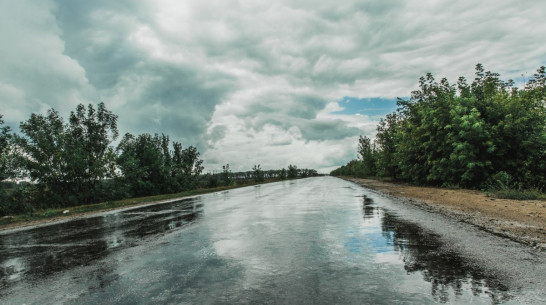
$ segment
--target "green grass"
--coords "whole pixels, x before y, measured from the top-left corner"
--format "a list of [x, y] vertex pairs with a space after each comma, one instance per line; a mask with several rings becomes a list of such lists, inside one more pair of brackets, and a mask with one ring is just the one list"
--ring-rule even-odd
[[497, 189], [487, 190], [486, 193], [487, 196], [493, 197], [501, 199], [524, 200], [546, 200], [546, 194], [537, 188], [527, 189], [505, 188], [499, 188]]
[[536, 187], [524, 187], [522, 183], [517, 181], [507, 172], [502, 171], [496, 173], [490, 177], [486, 186], [485, 192], [487, 196], [503, 199], [522, 200], [546, 200], [546, 194], [543, 189]]
[[[99, 203], [69, 207], [59, 208], [49, 208], [47, 209], [34, 211], [32, 215], [26, 214], [12, 216], [0, 218], [0, 227], [11, 224], [45, 219], [49, 219], [57, 217], [64, 217], [77, 215], [89, 212], [97, 212], [120, 208], [133, 206], [141, 204], [178, 198], [198, 195], [222, 191], [249, 186], [273, 182], [277, 182], [279, 180], [273, 180], [260, 183], [253, 183], [231, 186], [225, 186], [213, 188], [198, 189], [194, 190], [171, 194], [167, 194], [152, 196], [126, 199], [115, 201], [110, 201]], [[63, 214], [64, 210], [69, 210], [69, 213]]]

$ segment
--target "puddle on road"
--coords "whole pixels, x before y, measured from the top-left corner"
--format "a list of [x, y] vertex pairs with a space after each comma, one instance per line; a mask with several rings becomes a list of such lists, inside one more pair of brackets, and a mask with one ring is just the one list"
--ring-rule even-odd
[[364, 222], [379, 218], [383, 237], [396, 254], [402, 257], [404, 268], [408, 274], [419, 273], [426, 282], [430, 283], [430, 292], [435, 301], [441, 303], [450, 303], [450, 296], [461, 296], [465, 294], [470, 294], [476, 297], [489, 297], [492, 304], [498, 304], [508, 301], [513, 298], [502, 280], [489, 275], [452, 248], [445, 244], [437, 234], [427, 231], [415, 223], [402, 219], [397, 215], [375, 205], [371, 198], [364, 196], [363, 201]]
[[19, 281], [39, 281], [50, 275], [78, 266], [82, 266], [104, 257], [114, 249], [128, 247], [138, 244], [142, 239], [167, 232], [194, 223], [203, 212], [203, 205], [198, 197], [174, 202], [129, 210], [122, 212], [93, 217], [42, 227], [26, 230], [0, 236], [0, 296], [11, 286]]

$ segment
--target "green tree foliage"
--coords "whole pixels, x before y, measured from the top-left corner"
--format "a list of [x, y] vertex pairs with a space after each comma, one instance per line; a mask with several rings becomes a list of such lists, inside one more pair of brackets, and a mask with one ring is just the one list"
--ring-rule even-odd
[[68, 173], [71, 169], [69, 167], [70, 159], [65, 148], [67, 144], [66, 126], [62, 118], [57, 111], [51, 109], [47, 111], [47, 115], [33, 114], [27, 121], [21, 122], [20, 127], [22, 136], [15, 136], [15, 143], [25, 153], [18, 156], [18, 163], [28, 178], [35, 183], [37, 190], [38, 198], [35, 199], [38, 206], [57, 206], [69, 204], [76, 200], [70, 194], [76, 194], [72, 184], [71, 177]]
[[118, 137], [117, 122], [117, 116], [106, 109], [104, 103], [100, 103], [96, 111], [91, 103], [86, 109], [82, 104], [77, 106], [76, 111], [71, 112], [67, 129], [67, 137], [65, 149], [68, 163], [70, 164], [67, 174], [70, 175], [74, 185], [74, 190], [82, 195], [79, 203], [86, 203], [98, 200], [96, 197], [101, 180], [113, 178], [116, 166], [115, 161], [115, 154], [113, 148], [109, 145]]
[[263, 171], [260, 166], [259, 163], [258, 165], [254, 165], [253, 169], [252, 167], [253, 173], [253, 178], [255, 182], [263, 182], [264, 180], [264, 175]]
[[155, 134], [154, 136], [146, 133], [135, 137], [131, 133], [126, 133], [117, 147], [118, 156], [117, 161], [121, 174], [119, 178], [129, 191], [127, 196], [138, 196], [153, 195], [171, 191], [172, 182], [170, 179], [172, 176], [171, 169], [166, 166], [168, 158], [163, 148], [163, 143], [169, 141], [167, 136]]
[[115, 164], [114, 152], [110, 145], [117, 136], [116, 116], [106, 109], [103, 103], [99, 103], [97, 111], [90, 104], [87, 109], [82, 104], [78, 105], [76, 111], [71, 113], [69, 121], [67, 125], [56, 110], [50, 109], [46, 115], [32, 114], [30, 118], [20, 124], [22, 136], [15, 136], [14, 144], [23, 152], [18, 155], [18, 164], [29, 179], [34, 182], [37, 188], [37, 195], [36, 202], [38, 206], [45, 205], [59, 206], [90, 202], [101, 198], [100, 182], [107, 178], [111, 178], [114, 172]]
[[[474, 188], [482, 187], [498, 173], [503, 173], [509, 176], [519, 185], [527, 187], [546, 187], [546, 109], [545, 68], [541, 67], [522, 90], [515, 87], [513, 81], [502, 82], [497, 73], [486, 71], [479, 63], [476, 67], [476, 77], [469, 86], [463, 77], [458, 79], [457, 85], [450, 84], [446, 78], [437, 83], [431, 73], [419, 79], [419, 90], [412, 92], [410, 100], [398, 100], [398, 110], [381, 121], [378, 126], [374, 150], [370, 140], [361, 137], [359, 141], [359, 154], [362, 160], [354, 160], [331, 173], [335, 175], [359, 175], [359, 173], [376, 171], [379, 176], [391, 177], [419, 184], [439, 185], [446, 184]], [[375, 165], [368, 160], [375, 159]]]
[[358, 153], [360, 156], [362, 165], [360, 170], [358, 176], [366, 177], [375, 176], [376, 174], [376, 159], [375, 146], [372, 142], [370, 138], [360, 136], [359, 141], [358, 149]]
[[178, 176], [181, 181], [181, 185], [183, 190], [196, 189], [199, 177], [205, 167], [202, 166], [203, 160], [199, 159], [200, 155], [195, 146], [190, 146], [181, 152], [182, 159], [181, 157], [182, 163], [176, 165], [183, 169], [182, 170], [181, 175]]
[[9, 172], [8, 163], [9, 165], [8, 157], [10, 149], [9, 145], [10, 141], [10, 130], [9, 126], [1, 126], [4, 124], [3, 115], [0, 114], [0, 182], [8, 178], [9, 178]]
[[[199, 182], [201, 187], [213, 187], [233, 185], [242, 185], [254, 182], [259, 182], [279, 180], [286, 180], [288, 172], [285, 168], [278, 170], [263, 170], [260, 165], [255, 165], [250, 171], [242, 172], [231, 172], [228, 164], [222, 166], [222, 171], [218, 173], [208, 173], [200, 177]], [[294, 165], [290, 165], [293, 172], [293, 178], [302, 178], [318, 176], [318, 172], [313, 169], [299, 169]], [[230, 179], [226, 179], [227, 176]]]
[[278, 178], [279, 180], [283, 180], [287, 179], [287, 172], [285, 168], [282, 168], [279, 174]]
[[288, 179], [292, 179], [297, 178], [298, 174], [298, 171], [297, 166], [293, 165], [289, 165], [288, 168], [287, 175]]
[[3, 115], [0, 114], [0, 216], [10, 213], [13, 209], [10, 199], [6, 191], [6, 184], [4, 180], [12, 177], [10, 152], [11, 154], [10, 141], [11, 136], [9, 126], [3, 126], [4, 122], [2, 119]]
[[222, 177], [222, 181], [224, 185], [231, 185], [233, 182], [232, 175], [229, 164], [225, 164], [227, 165], [222, 166], [222, 171], [221, 175]]
[[[376, 174], [382, 176], [392, 177], [396, 178], [399, 174], [398, 173], [396, 163], [395, 165], [396, 142], [395, 138], [397, 125], [399, 116], [395, 113], [386, 116], [386, 119], [381, 119], [377, 127], [377, 135], [375, 141], [375, 150], [373, 151], [376, 163]], [[378, 153], [379, 150], [382, 153]]]
[[169, 151], [169, 137], [165, 135], [158, 135], [142, 134], [136, 137], [128, 133], [122, 139], [117, 148], [118, 157], [117, 162], [122, 174], [119, 178], [128, 190], [127, 196], [141, 196], [177, 192], [196, 188], [198, 184], [198, 179], [203, 169], [202, 165], [203, 161], [199, 159], [200, 154], [195, 147], [191, 146], [182, 150], [182, 145], [177, 142], [173, 142], [173, 151]]
[[18, 177], [32, 181], [24, 187], [18, 187], [0, 202], [0, 214], [16, 213], [36, 208], [59, 207], [116, 199], [124, 197], [141, 196], [182, 191], [197, 188], [203, 167], [197, 149], [191, 145], [183, 150], [180, 143], [174, 142], [171, 152], [169, 137], [165, 135], [157, 135], [144, 134], [137, 136], [126, 134], [115, 150], [111, 145], [118, 135], [117, 124], [117, 115], [107, 110], [104, 104], [100, 103], [96, 108], [92, 105], [86, 106], [79, 104], [71, 114], [67, 123], [56, 110], [50, 109], [46, 115], [32, 114], [29, 119], [20, 124], [21, 135], [10, 135], [8, 127], [1, 127], [3, 123], [0, 116], [0, 179], [12, 178], [17, 171]]

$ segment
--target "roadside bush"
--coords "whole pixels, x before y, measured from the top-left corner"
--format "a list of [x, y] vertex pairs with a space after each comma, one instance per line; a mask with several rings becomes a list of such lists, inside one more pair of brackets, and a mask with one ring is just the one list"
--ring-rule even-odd
[[525, 200], [537, 200], [546, 198], [546, 196], [541, 190], [537, 188], [525, 189], [514, 189], [506, 188], [508, 189], [488, 190], [486, 193], [490, 196], [502, 199]]
[[509, 173], [502, 171], [493, 175], [488, 181], [486, 185], [486, 195], [502, 199], [525, 200], [534, 200], [546, 198], [546, 194], [541, 189], [536, 187], [532, 188], [524, 188], [521, 183], [517, 182]]
[[1, 217], [10, 215], [27, 214], [31, 215], [34, 209], [31, 203], [32, 192], [31, 188], [27, 187], [22, 187], [14, 190], [9, 194], [5, 192], [0, 192], [0, 215]]

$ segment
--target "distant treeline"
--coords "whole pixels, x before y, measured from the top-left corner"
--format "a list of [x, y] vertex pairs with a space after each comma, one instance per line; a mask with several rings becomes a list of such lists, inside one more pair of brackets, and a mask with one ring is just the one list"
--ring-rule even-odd
[[[200, 154], [194, 146], [183, 148], [180, 142], [170, 142], [168, 135], [144, 133], [136, 136], [128, 133], [123, 136], [116, 148], [111, 145], [118, 138], [117, 115], [106, 109], [104, 103], [100, 103], [97, 107], [80, 105], [71, 113], [67, 123], [56, 110], [50, 109], [46, 115], [32, 114], [29, 119], [20, 124], [20, 134], [11, 133], [0, 116], [0, 216], [21, 213], [30, 213], [37, 209], [63, 207], [143, 196], [181, 192], [198, 188], [232, 185], [249, 181], [261, 182], [265, 180], [295, 178], [317, 175], [315, 170], [300, 169], [291, 164], [287, 170], [263, 171], [258, 164], [250, 172], [232, 173], [229, 169], [229, 165], [225, 165], [222, 174], [203, 174], [203, 162], [200, 158]], [[17, 184], [13, 181], [24, 181]]]
[[218, 173], [209, 173], [203, 176], [203, 181], [206, 182], [205, 187], [211, 188], [221, 186], [237, 185], [244, 184], [250, 181], [259, 182], [275, 180], [282, 180], [300, 178], [312, 177], [320, 175], [313, 169], [298, 169], [296, 165], [289, 165], [287, 169], [283, 168], [279, 170], [262, 170], [260, 165], [255, 165], [251, 171], [239, 172], [231, 172], [228, 164], [227, 164], [222, 167], [222, 172]]
[[387, 177], [420, 185], [457, 186], [468, 188], [486, 188], [494, 185], [521, 189], [536, 188], [544, 190], [546, 186], [546, 82], [545, 66], [541, 67], [526, 83], [524, 89], [518, 89], [512, 80], [506, 81], [499, 80], [499, 74], [487, 71], [478, 63], [473, 83], [469, 85], [464, 77], [460, 77], [456, 85], [450, 84], [446, 78], [437, 83], [431, 73], [419, 79], [420, 90], [412, 92], [410, 100], [398, 99], [398, 109], [379, 122], [375, 140], [360, 136], [358, 150], [359, 158], [335, 170], [330, 174], [364, 177]]

